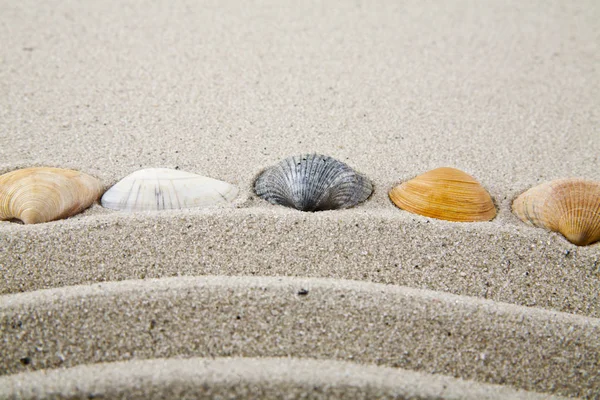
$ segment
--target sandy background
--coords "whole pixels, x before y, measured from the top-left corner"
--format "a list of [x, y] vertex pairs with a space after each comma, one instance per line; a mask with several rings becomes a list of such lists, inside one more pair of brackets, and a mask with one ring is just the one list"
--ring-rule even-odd
[[[576, 314], [596, 325], [600, 314], [600, 244], [577, 248], [559, 235], [526, 226], [509, 211], [514, 197], [531, 186], [555, 178], [574, 176], [600, 180], [600, 147], [600, 4], [594, 1], [427, 1], [423, 2], [365, 1], [157, 1], [83, 1], [0, 1], [0, 173], [35, 165], [75, 168], [100, 178], [107, 188], [126, 175], [143, 167], [176, 167], [239, 185], [242, 194], [230, 208], [125, 215], [95, 206], [78, 217], [33, 227], [0, 222], [0, 295], [100, 282], [188, 275], [285, 276], [367, 281], [431, 290], [525, 306]], [[355, 209], [308, 214], [273, 206], [253, 196], [252, 183], [260, 171], [285, 157], [312, 151], [336, 157], [368, 176], [376, 186], [372, 198]], [[387, 190], [396, 183], [440, 166], [453, 166], [472, 174], [488, 189], [499, 211], [491, 223], [461, 224], [433, 220], [400, 211], [387, 198]], [[548, 381], [532, 388], [549, 392], [582, 395], [576, 389], [552, 388]], [[8, 307], [3, 315], [10, 320], [18, 310]], [[465, 378], [456, 371], [443, 373]]]

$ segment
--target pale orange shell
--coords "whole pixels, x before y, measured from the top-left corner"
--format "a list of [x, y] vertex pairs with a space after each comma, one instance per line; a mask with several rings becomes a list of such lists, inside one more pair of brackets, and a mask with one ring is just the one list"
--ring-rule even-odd
[[76, 171], [56, 168], [36, 167], [17, 170], [0, 176], [0, 220], [18, 219], [27, 224], [41, 223], [69, 217], [83, 211], [99, 198], [103, 191], [103, 187], [100, 181], [86, 174]]
[[471, 176], [464, 172], [454, 168], [442, 167], [425, 173], [395, 187], [390, 190], [389, 196], [393, 203], [404, 210], [421, 215], [444, 220], [462, 222], [488, 221], [494, 218], [496, 214], [495, 206], [488, 192]]
[[600, 239], [600, 182], [591, 181], [573, 178], [574, 179], [560, 179], [541, 184], [530, 189], [516, 198], [512, 206], [513, 212], [522, 220], [538, 227], [542, 227], [562, 234], [572, 243], [582, 246], [594, 243]]

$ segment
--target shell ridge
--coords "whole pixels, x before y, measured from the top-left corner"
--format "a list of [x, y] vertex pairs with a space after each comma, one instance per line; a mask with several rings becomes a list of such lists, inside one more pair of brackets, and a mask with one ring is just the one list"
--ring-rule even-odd
[[358, 174], [358, 175], [360, 182], [360, 186], [361, 190], [356, 201], [361, 202], [367, 200], [371, 194], [373, 190], [373, 186], [368, 179], [364, 176], [360, 174]]
[[154, 198], [154, 202], [155, 200], [157, 210], [160, 210], [165, 208], [164, 199], [162, 195], [162, 193], [160, 180], [157, 175], [154, 179], [154, 187], [150, 188], [149, 189], [153, 192]]
[[[124, 206], [126, 206], [129, 204], [129, 200], [132, 193], [133, 193], [133, 189], [137, 182], [137, 179], [132, 179], [131, 187], [130, 188], [126, 193], [128, 193], [128, 194], [127, 198], [122, 201]], [[118, 188], [116, 185], [115, 186], [118, 190]]]
[[[181, 209], [184, 205], [180, 200], [178, 192], [173, 181], [170, 181], [171, 186], [172, 190], [171, 191], [171, 195], [172, 193], [176, 202], [176, 208], [177, 208]], [[171, 203], [173, 203], [172, 200]]]
[[307, 190], [307, 197], [305, 200], [309, 205], [309, 210], [313, 211], [320, 208], [320, 204], [323, 198], [330, 196], [325, 190], [320, 190], [319, 186], [323, 185], [317, 185], [318, 180], [310, 179], [315, 176], [321, 177], [326, 169], [327, 161], [326, 157], [320, 157], [316, 154], [309, 155], [310, 161], [310, 169], [308, 175], [305, 177]]
[[[286, 189], [281, 191], [278, 191], [279, 195], [279, 199], [284, 200], [288, 203], [291, 208], [295, 206], [293, 190], [291, 177], [295, 172], [288, 163], [287, 165], [287, 169], [283, 167], [272, 171], [271, 175], [276, 177], [279, 184], [278, 189]], [[266, 193], [269, 193], [267, 189]]]
[[309, 174], [305, 176], [307, 191], [307, 197], [304, 202], [310, 203], [309, 207], [311, 212], [318, 208], [322, 198], [329, 195], [323, 191], [323, 193], [319, 193], [318, 185], [312, 184], [317, 182], [316, 180], [312, 180], [311, 177], [316, 176], [321, 176], [326, 169], [327, 161], [325, 157], [320, 157], [316, 154], [312, 154], [307, 157], [310, 157], [310, 169]]
[[299, 189], [297, 183], [301, 176], [296, 159], [292, 159], [291, 165], [288, 163], [291, 174], [289, 175], [290, 179], [289, 180], [289, 184], [291, 188], [291, 196], [292, 204], [297, 207], [301, 204], [301, 194], [298, 189]]
[[[276, 171], [272, 170], [267, 170], [258, 178], [256, 186], [257, 190], [256, 191], [259, 196], [263, 197], [267, 197], [269, 201], [289, 201], [286, 199], [292, 195], [289, 192], [289, 187], [287, 184], [287, 179], [285, 174], [283, 173], [278, 174], [279, 170]], [[267, 189], [271, 186], [277, 190], [271, 192]]]
[[[135, 193], [135, 197], [133, 201], [133, 203], [131, 203], [130, 208], [132, 211], [134, 210], [136, 205], [140, 204], [140, 207], [144, 207], [144, 205], [138, 202], [140, 195], [143, 191], [145, 185], [147, 188], [146, 184], [142, 181], [138, 183], [136, 192]], [[143, 208], [142, 211], [144, 211]]]
[[299, 194], [297, 190], [295, 183], [297, 181], [299, 174], [297, 167], [296, 161], [297, 160], [293, 159], [287, 163], [289, 174], [283, 176], [287, 176], [287, 183], [290, 188], [290, 200], [293, 205], [297, 207], [299, 199], [298, 198]]
[[311, 190], [308, 170], [312, 165], [312, 159], [308, 154], [300, 157], [297, 165], [298, 169], [298, 176], [302, 178], [297, 181], [301, 184], [297, 186], [300, 190], [299, 195], [300, 206], [302, 210], [309, 210], [311, 205], [310, 202], [310, 195]]
[[315, 179], [312, 184], [313, 188], [313, 196], [316, 196], [314, 209], [330, 209], [335, 207], [335, 203], [332, 203], [332, 198], [333, 196], [332, 189], [335, 179], [335, 163], [330, 163], [327, 158], [323, 157], [323, 163], [320, 167], [318, 175], [319, 179]]
[[335, 163], [330, 163], [327, 172], [323, 179], [325, 181], [322, 183], [323, 189], [323, 195], [320, 200], [322, 208], [330, 209], [335, 208], [346, 208], [352, 206], [350, 197], [345, 193], [343, 184], [345, 181], [345, 175], [351, 175], [352, 171], [348, 169], [345, 164], [336, 165]]
[[345, 170], [340, 172], [337, 176], [333, 177], [330, 186], [337, 188], [333, 194], [333, 202], [337, 204], [343, 204], [345, 203], [350, 204], [354, 203], [354, 198], [355, 188], [353, 184], [358, 183], [353, 179], [355, 174], [350, 171]]
[[[319, 160], [325, 160], [314, 154], [309, 154], [302, 156], [299, 162], [302, 166], [302, 173], [301, 186], [302, 190], [301, 199], [301, 207], [298, 208], [304, 211], [314, 211], [319, 208], [319, 204], [322, 198], [327, 195], [323, 180], [326, 178], [323, 176], [324, 168], [320, 164]], [[313, 179], [313, 177], [317, 177], [319, 179]]]

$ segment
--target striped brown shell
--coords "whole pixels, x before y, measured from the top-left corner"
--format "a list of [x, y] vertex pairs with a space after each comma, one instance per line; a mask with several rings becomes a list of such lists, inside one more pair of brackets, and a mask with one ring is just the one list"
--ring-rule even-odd
[[454, 168], [442, 167], [427, 172], [401, 184], [391, 189], [389, 195], [392, 202], [400, 208], [410, 212], [428, 217], [451, 221], [463, 222], [487, 221], [494, 218], [496, 214], [495, 206], [488, 192], [471, 176], [464, 172]]
[[32, 224], [46, 222], [69, 217], [78, 213], [89, 207], [99, 198], [103, 191], [103, 186], [100, 181], [93, 177], [78, 171], [55, 168], [37, 167], [17, 170], [0, 176], [0, 220], [20, 220], [26, 224]]
[[516, 198], [512, 206], [513, 212], [522, 220], [535, 226], [561, 233], [571, 242], [577, 245], [584, 246], [600, 240], [600, 182], [574, 178], [567, 178], [550, 181], [531, 188]]

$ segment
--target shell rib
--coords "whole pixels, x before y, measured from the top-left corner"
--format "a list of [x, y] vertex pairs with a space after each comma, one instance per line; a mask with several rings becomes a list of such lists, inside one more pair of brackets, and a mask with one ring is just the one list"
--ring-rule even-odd
[[102, 195], [103, 187], [100, 181], [86, 174], [77, 171], [57, 168], [36, 167], [17, 170], [0, 176], [0, 220], [18, 219], [27, 224], [41, 223], [69, 217], [82, 211], [94, 203]]
[[600, 183], [581, 179], [560, 179], [541, 184], [530, 189], [516, 198], [512, 206], [513, 212], [522, 220], [535, 226], [561, 233], [571, 242], [580, 246], [584, 246], [600, 240]]
[[289, 157], [269, 168], [262, 173], [255, 182], [255, 190], [257, 195], [271, 203], [293, 208], [303, 211], [317, 211], [350, 208], [365, 200], [371, 195], [373, 188], [369, 180], [344, 163], [328, 156], [312, 154]]
[[159, 168], [151, 168], [137, 171], [127, 176], [110, 188], [103, 196], [101, 202], [103, 207], [127, 212], [150, 211], [207, 207], [231, 202], [237, 195], [239, 190], [229, 183], [187, 172], [178, 170]]
[[489, 221], [495, 217], [496, 211], [492, 199], [486, 190], [471, 176], [464, 172], [454, 168], [442, 167], [425, 173], [395, 187], [390, 190], [389, 195], [392, 202], [400, 208], [410, 212], [428, 217], [451, 221], [462, 222]]

